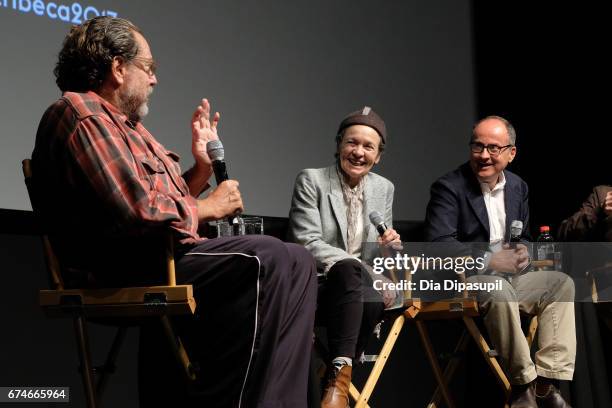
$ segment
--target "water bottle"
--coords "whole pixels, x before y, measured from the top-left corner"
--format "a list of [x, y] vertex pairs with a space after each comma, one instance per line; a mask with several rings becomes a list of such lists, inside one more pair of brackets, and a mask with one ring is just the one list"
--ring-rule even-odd
[[[554, 240], [550, 232], [550, 226], [540, 226], [540, 234], [537, 238], [537, 260], [549, 260], [554, 262], [555, 253], [555, 249]], [[552, 270], [552, 267], [545, 267], [544, 270]]]

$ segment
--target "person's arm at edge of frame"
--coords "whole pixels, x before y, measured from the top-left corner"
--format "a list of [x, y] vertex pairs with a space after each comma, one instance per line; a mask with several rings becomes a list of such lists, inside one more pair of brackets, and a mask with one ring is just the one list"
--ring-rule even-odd
[[[596, 231], [599, 222], [604, 222], [606, 239], [611, 240], [612, 236], [607, 236], [612, 234], [612, 194], [612, 190], [604, 186], [597, 186], [582, 204], [580, 209], [561, 223], [557, 236], [560, 241], [588, 241], [597, 240]], [[606, 204], [608, 195], [611, 195], [610, 202], [610, 208], [611, 212], [606, 212]]]

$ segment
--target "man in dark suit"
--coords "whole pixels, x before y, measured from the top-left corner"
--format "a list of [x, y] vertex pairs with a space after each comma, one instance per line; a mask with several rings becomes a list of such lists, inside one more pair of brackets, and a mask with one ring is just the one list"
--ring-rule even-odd
[[563, 241], [603, 241], [612, 242], [612, 186], [606, 185], [600, 185], [593, 188], [592, 192], [584, 202], [579, 210], [570, 217], [564, 220], [559, 228], [558, 238]]
[[[489, 116], [476, 123], [470, 143], [470, 160], [455, 170], [438, 179], [431, 187], [431, 195], [426, 214], [425, 231], [427, 241], [457, 243], [467, 254], [484, 257], [485, 267], [467, 278], [468, 282], [495, 282], [501, 280], [502, 290], [476, 293], [488, 333], [513, 386], [510, 407], [569, 407], [558, 392], [557, 380], [572, 380], [576, 346], [574, 312], [574, 285], [567, 275], [554, 271], [536, 271], [524, 273], [530, 263], [528, 249], [523, 243], [511, 248], [506, 244], [511, 222], [516, 219], [524, 224], [521, 241], [529, 241], [528, 228], [529, 214], [527, 185], [521, 178], [505, 169], [514, 159], [517, 151], [515, 130], [507, 120], [497, 116]], [[520, 312], [538, 316], [539, 325], [538, 340], [539, 349], [535, 356], [535, 363], [531, 360], [529, 347], [521, 329]], [[478, 245], [461, 243], [484, 243], [484, 250], [473, 249]]]

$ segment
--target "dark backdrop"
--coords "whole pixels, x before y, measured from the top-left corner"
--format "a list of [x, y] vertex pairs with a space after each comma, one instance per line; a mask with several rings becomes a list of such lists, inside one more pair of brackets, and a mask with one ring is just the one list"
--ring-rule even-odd
[[[610, 25], [601, 6], [581, 3], [494, 1], [477, 0], [473, 4], [473, 18], [478, 117], [495, 114], [508, 118], [516, 128], [518, 155], [510, 168], [517, 173], [528, 183], [530, 190], [531, 232], [536, 238], [539, 225], [550, 225], [554, 234], [562, 220], [576, 211], [595, 185], [611, 183], [610, 156], [612, 141], [607, 128], [608, 93], [610, 65], [608, 56]], [[572, 393], [574, 407], [611, 407], [610, 392], [610, 331], [601, 327], [592, 304], [576, 303], [578, 349], [574, 381], [565, 391]], [[483, 391], [492, 388], [480, 387]]]
[[[189, 119], [201, 97], [210, 98], [213, 109], [221, 113], [219, 132], [225, 148], [229, 176], [240, 181], [240, 187], [247, 212], [273, 216], [287, 216], [295, 177], [302, 168], [327, 166], [333, 163], [335, 133], [342, 116], [369, 104], [386, 120], [389, 144], [382, 160], [375, 170], [396, 184], [394, 213], [399, 219], [422, 219], [431, 182], [465, 157], [465, 132], [475, 117], [470, 2], [450, 0], [422, 1], [317, 0], [299, 1], [183, 0], [178, 2], [138, 0], [77, 0], [81, 3], [114, 10], [140, 27], [148, 41], [158, 66], [158, 83], [150, 99], [150, 113], [142, 123], [165, 146], [181, 155], [181, 166], [187, 170], [193, 163], [190, 147]], [[38, 122], [45, 108], [60, 96], [51, 71], [70, 24], [13, 9], [11, 1], [0, 1], [0, 91], [0, 165], [1, 183], [0, 208], [30, 210], [18, 167], [19, 160], [31, 154]]]
[[610, 160], [612, 142], [607, 125], [608, 96], [610, 65], [608, 56], [610, 25], [601, 6], [572, 3], [497, 1], [476, 1], [473, 6], [478, 117], [496, 113], [507, 118], [514, 124], [517, 131], [518, 155], [511, 168], [527, 181], [530, 188], [530, 202], [532, 226], [534, 232], [538, 225], [551, 224], [555, 233], [560, 221], [574, 212], [596, 184], [611, 183]]

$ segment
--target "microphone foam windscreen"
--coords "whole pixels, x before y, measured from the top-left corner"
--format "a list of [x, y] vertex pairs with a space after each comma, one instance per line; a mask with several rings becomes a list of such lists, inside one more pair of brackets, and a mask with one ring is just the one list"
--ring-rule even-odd
[[222, 144], [220, 140], [212, 140], [207, 143], [206, 147], [208, 156], [209, 156], [212, 161], [217, 161], [217, 160], [221, 161], [224, 160], [224, 149]]
[[523, 222], [519, 220], [513, 220], [511, 223], [511, 231], [513, 234], [514, 235], [520, 235], [522, 231], [523, 227]]
[[382, 215], [377, 211], [373, 211], [369, 214], [369, 218], [371, 222], [374, 226], [377, 226], [384, 223], [384, 219]]

